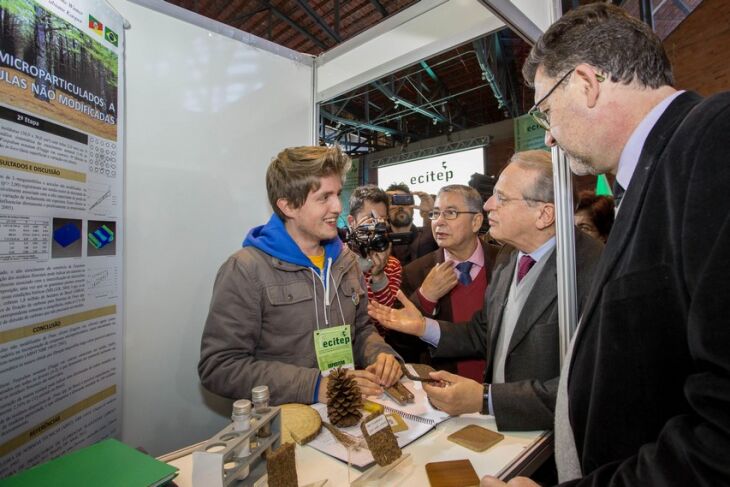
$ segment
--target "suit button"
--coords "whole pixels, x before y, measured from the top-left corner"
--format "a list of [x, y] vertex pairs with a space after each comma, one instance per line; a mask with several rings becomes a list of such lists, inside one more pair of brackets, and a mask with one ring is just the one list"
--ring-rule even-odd
[[290, 302], [293, 298], [291, 294], [290, 293], [288, 296], [287, 294], [287, 298]]

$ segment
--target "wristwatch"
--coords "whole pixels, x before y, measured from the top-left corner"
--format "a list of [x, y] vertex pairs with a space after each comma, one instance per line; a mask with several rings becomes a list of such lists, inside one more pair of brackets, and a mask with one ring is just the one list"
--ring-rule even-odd
[[484, 386], [483, 395], [482, 409], [481, 409], [480, 413], [484, 415], [488, 415], [490, 414], [489, 409], [489, 398], [490, 384], [488, 383], [484, 383], [483, 386]]

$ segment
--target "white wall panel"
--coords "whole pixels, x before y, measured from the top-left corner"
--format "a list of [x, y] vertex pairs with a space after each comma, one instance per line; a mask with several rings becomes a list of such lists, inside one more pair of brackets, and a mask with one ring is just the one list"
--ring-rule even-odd
[[[267, 220], [271, 212], [266, 197], [264, 174], [270, 160], [282, 147], [309, 144], [313, 128], [312, 67], [296, 60], [297, 56], [279, 55], [253, 46], [124, 0], [110, 1], [133, 26], [126, 31], [127, 103], [125, 285], [126, 296], [122, 441], [142, 447], [156, 455], [208, 438], [228, 420], [213, 411], [219, 405], [200, 389], [197, 368], [201, 333], [207, 313], [215, 272], [226, 258], [239, 247], [248, 229]], [[203, 26], [207, 20], [196, 16]], [[230, 415], [224, 404], [221, 412]]]

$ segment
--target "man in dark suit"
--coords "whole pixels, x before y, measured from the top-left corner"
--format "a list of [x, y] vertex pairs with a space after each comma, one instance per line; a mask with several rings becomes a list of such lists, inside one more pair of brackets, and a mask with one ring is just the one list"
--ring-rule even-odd
[[[659, 38], [646, 26], [611, 4], [595, 3], [571, 11], [552, 26], [535, 45], [523, 69], [525, 79], [534, 84], [537, 103], [533, 111], [547, 128], [546, 143], [560, 145], [568, 155], [575, 173], [613, 173], [622, 189], [617, 187], [618, 212], [561, 375], [556, 413], [556, 457], [561, 482], [566, 485], [707, 486], [730, 485], [730, 325], [730, 276], [730, 172], [727, 149], [730, 138], [730, 93], [704, 98], [672, 88], [672, 71]], [[486, 476], [481, 485], [498, 486], [504, 483]], [[510, 480], [510, 485], [534, 485], [528, 479]]]
[[[369, 304], [369, 314], [385, 326], [416, 335], [434, 347], [434, 357], [449, 357], [479, 354], [487, 357], [487, 368], [483, 384], [443, 371], [432, 373], [432, 377], [447, 382], [448, 388], [423, 385], [433, 404], [452, 415], [480, 412], [484, 414], [494, 414], [499, 429], [514, 430], [551, 429], [553, 424], [553, 414], [560, 365], [558, 319], [552, 166], [549, 153], [542, 151], [526, 151], [515, 155], [500, 176], [492, 196], [485, 204], [493, 237], [506, 244], [498, 255], [483, 309], [466, 324], [456, 324], [424, 318], [419, 311], [402, 293], [397, 294], [404, 306], [403, 310], [390, 309], [374, 303]], [[589, 285], [602, 248], [600, 242], [578, 232], [576, 243], [579, 300], [583, 297]]]
[[[485, 293], [498, 247], [481, 241], [479, 235], [484, 217], [482, 210], [483, 200], [476, 189], [463, 185], [447, 185], [440, 189], [429, 217], [438, 249], [415, 260], [404, 268], [401, 289], [419, 309], [425, 315], [434, 319], [452, 322], [466, 322], [483, 307]], [[485, 368], [484, 353], [471, 357], [463, 356], [459, 360], [445, 359], [431, 359], [431, 365], [436, 368], [446, 370], [481, 382]], [[415, 345], [425, 350], [425, 344], [418, 339]], [[402, 351], [394, 347], [402, 355]]]

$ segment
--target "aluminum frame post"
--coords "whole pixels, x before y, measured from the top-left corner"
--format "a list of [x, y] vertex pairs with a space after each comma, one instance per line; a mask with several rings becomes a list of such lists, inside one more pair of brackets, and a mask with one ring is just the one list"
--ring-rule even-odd
[[578, 316], [575, 255], [575, 233], [572, 176], [567, 158], [560, 148], [555, 145], [552, 149], [553, 181], [555, 195], [557, 271], [559, 332], [559, 339], [561, 367], [572, 337], [576, 329]]

